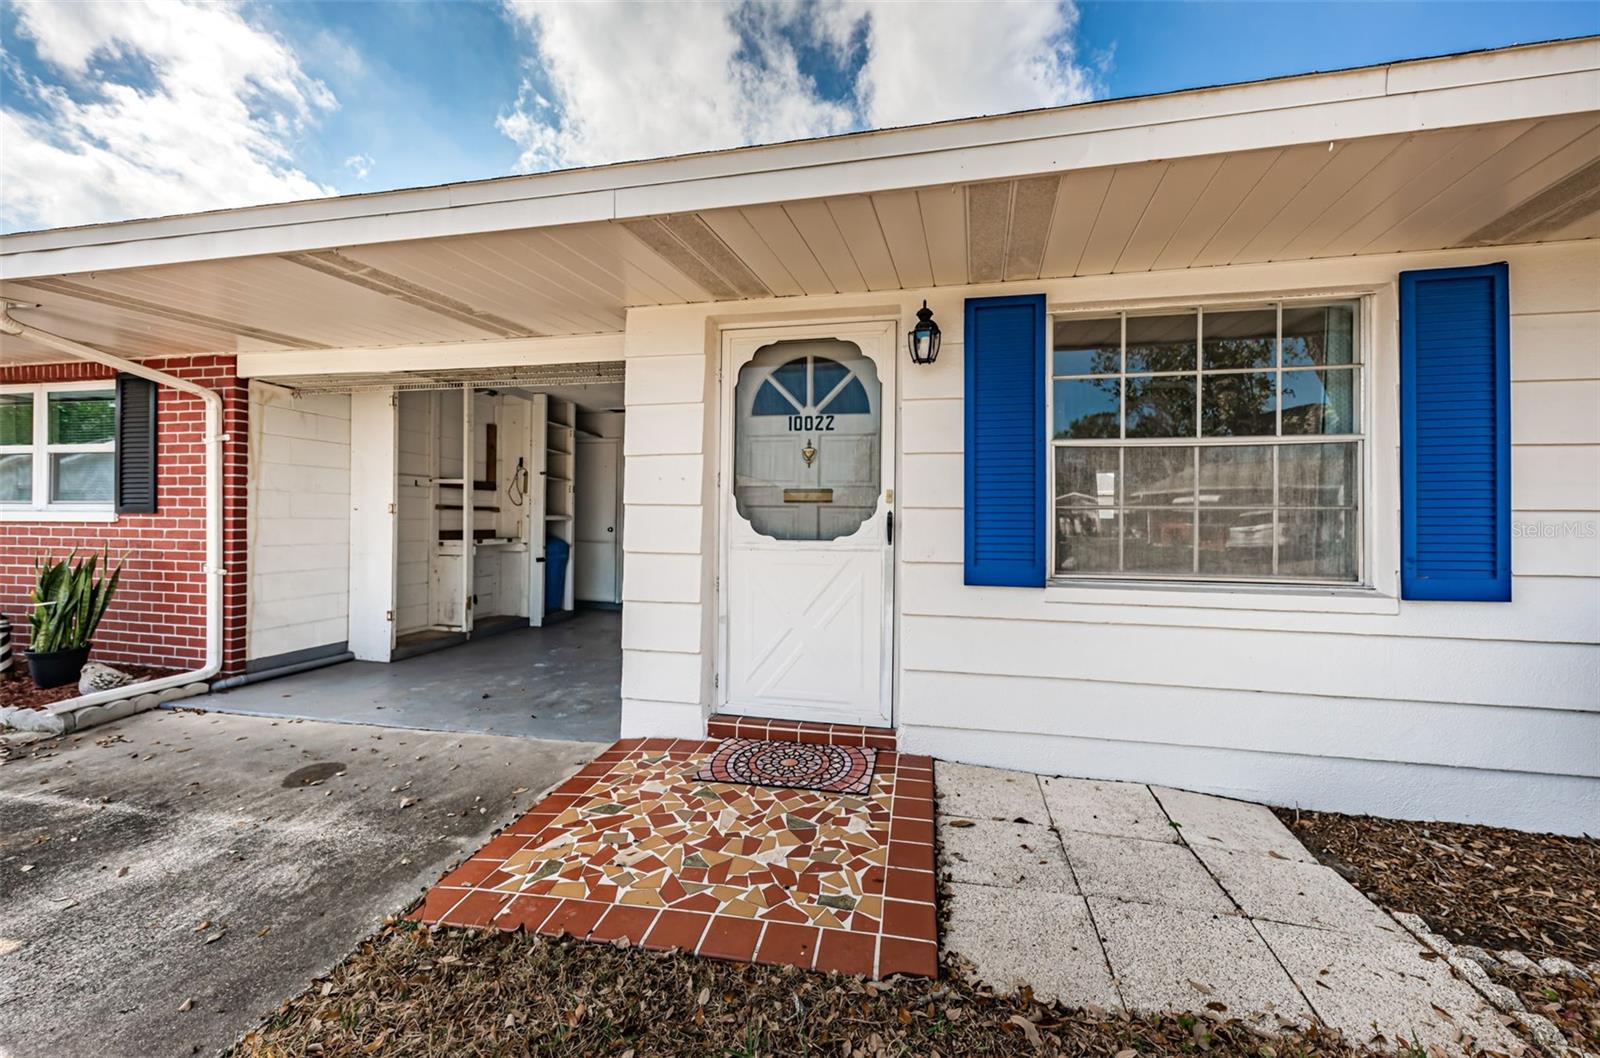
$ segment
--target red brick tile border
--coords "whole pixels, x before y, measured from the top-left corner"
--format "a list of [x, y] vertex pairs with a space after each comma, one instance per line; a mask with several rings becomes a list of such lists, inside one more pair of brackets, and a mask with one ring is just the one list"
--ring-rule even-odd
[[749, 738], [862, 747], [893, 752], [897, 747], [896, 729], [847, 725], [778, 720], [718, 714], [709, 718], [707, 728], [708, 739]]
[[[606, 788], [609, 774], [631, 754], [662, 753], [685, 758], [714, 749], [715, 741], [655, 739], [620, 740], [436, 884], [406, 918], [435, 925], [532, 931], [547, 936], [567, 935], [596, 942], [627, 941], [652, 950], [679, 950], [711, 958], [795, 966], [882, 978], [896, 973], [937, 976], [937, 921], [933, 830], [933, 775], [931, 758], [885, 751], [878, 754], [878, 771], [893, 778], [887, 834], [888, 868], [868, 871], [862, 878], [868, 894], [884, 897], [882, 921], [855, 915], [849, 928], [821, 927], [778, 915], [757, 919], [736, 916], [693, 905], [658, 909], [591, 899], [508, 893], [491, 889], [509, 877], [500, 867], [507, 856], [540, 844], [547, 828], [563, 809]], [[740, 737], [756, 737], [741, 727]], [[791, 903], [775, 910], [796, 910]]]

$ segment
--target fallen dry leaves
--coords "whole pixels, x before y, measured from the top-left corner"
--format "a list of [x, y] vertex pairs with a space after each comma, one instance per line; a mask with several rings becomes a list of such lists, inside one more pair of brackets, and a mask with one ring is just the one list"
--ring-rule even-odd
[[736, 964], [523, 934], [431, 929], [396, 923], [363, 944], [326, 978], [286, 1004], [235, 1045], [235, 1058], [283, 1058], [287, 1056], [560, 1056], [808, 1056], [845, 1058], [1081, 1055], [1108, 1058], [1202, 1053], [1220, 1058], [1350, 1058], [1360, 1052], [1319, 1028], [1274, 1038], [1221, 1016], [1128, 1017], [1100, 1011], [1072, 1011], [1036, 1002], [1029, 993], [1004, 998], [963, 982], [898, 978], [886, 984], [786, 968]]
[[1600, 1053], [1600, 982], [1566, 974], [1537, 975], [1515, 970], [1502, 964], [1488, 971], [1496, 981], [1513, 989], [1519, 994], [1530, 1011], [1543, 1015], [1560, 1029], [1572, 1045], [1589, 1054]]
[[1432, 929], [1449, 940], [1495, 950], [1514, 948], [1535, 959], [1553, 955], [1581, 965], [1600, 959], [1600, 840], [1531, 833], [1477, 825], [1394, 820], [1372, 817], [1278, 810], [1280, 818], [1312, 852], [1389, 910], [1419, 914]]

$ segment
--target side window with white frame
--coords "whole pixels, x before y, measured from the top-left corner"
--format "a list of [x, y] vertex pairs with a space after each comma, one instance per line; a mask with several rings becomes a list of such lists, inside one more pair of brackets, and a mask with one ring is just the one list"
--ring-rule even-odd
[[1054, 318], [1050, 363], [1053, 576], [1059, 578], [1355, 584], [1362, 581], [1363, 422], [1359, 302], [1283, 302]]
[[45, 515], [67, 513], [108, 513], [113, 512], [115, 465], [116, 393], [110, 382], [0, 386], [0, 512], [37, 512]]

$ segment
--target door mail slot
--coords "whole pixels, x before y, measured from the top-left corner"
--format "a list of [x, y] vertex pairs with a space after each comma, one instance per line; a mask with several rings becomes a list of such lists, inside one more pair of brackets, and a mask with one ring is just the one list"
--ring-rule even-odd
[[806, 489], [784, 488], [783, 493], [784, 503], [833, 503], [833, 489]]

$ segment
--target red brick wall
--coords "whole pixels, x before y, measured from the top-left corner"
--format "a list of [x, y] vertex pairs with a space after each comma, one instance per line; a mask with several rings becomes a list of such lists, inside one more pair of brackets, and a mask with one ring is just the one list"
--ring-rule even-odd
[[[38, 521], [0, 522], [0, 609], [11, 618], [19, 648], [26, 643], [34, 561], [41, 553], [62, 559], [75, 548], [82, 554], [108, 547], [112, 558], [125, 561], [118, 591], [95, 637], [93, 659], [185, 669], [199, 667], [204, 661], [205, 633], [204, 402], [197, 397], [162, 386], [158, 392], [158, 514], [120, 516], [111, 524]], [[148, 366], [207, 385], [222, 394], [224, 421], [223, 471], [224, 497], [223, 673], [243, 671], [245, 649], [247, 414], [247, 385], [237, 377], [234, 356], [171, 357], [145, 361]], [[77, 363], [0, 368], [0, 384], [111, 379], [113, 372], [97, 364]]]

